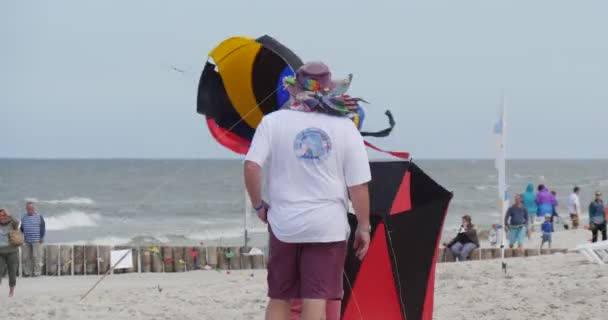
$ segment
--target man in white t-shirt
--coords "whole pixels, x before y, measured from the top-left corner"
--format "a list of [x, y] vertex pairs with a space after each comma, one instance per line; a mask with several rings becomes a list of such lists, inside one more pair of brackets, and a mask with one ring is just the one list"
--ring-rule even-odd
[[579, 216], [581, 213], [580, 201], [579, 197], [580, 189], [578, 186], [575, 186], [572, 194], [570, 194], [568, 201], [568, 208], [572, 223], [572, 225], [573, 229], [577, 229], [579, 225]]
[[[355, 236], [355, 248], [357, 256], [362, 259], [367, 251], [370, 239], [368, 183], [371, 177], [368, 159], [363, 140], [353, 122], [345, 116], [341, 116], [340, 108], [334, 109], [328, 99], [320, 99], [321, 95], [326, 96], [335, 86], [328, 68], [323, 63], [310, 63], [302, 66], [298, 71], [290, 91], [292, 108], [273, 112], [264, 117], [257, 129], [244, 165], [246, 186], [254, 207], [260, 219], [269, 224], [268, 295], [270, 299], [266, 313], [266, 319], [289, 319], [290, 300], [302, 299], [302, 319], [325, 319], [325, 308], [327, 300], [340, 300], [343, 294], [342, 277], [346, 252], [347, 235], [350, 230], [347, 219], [349, 194], [359, 223]], [[262, 180], [266, 183], [267, 203], [262, 200]], [[262, 169], [266, 176], [262, 179]]]

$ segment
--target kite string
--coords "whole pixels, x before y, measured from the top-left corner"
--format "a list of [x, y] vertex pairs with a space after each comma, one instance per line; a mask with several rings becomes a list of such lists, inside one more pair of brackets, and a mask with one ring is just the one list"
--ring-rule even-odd
[[400, 302], [403, 313], [405, 310], [405, 304], [403, 300], [404, 298], [402, 295], [401, 281], [400, 276], [398, 263], [396, 257], [392, 239], [391, 235], [392, 231], [388, 225], [386, 225], [387, 230], [386, 235], [387, 233], [387, 240], [388, 240], [394, 266], [395, 266], [394, 271], [397, 277], [397, 283], [399, 295], [401, 297]]
[[246, 112], [241, 118], [228, 128], [228, 130], [219, 137], [223, 138], [228, 132], [230, 132], [238, 125], [244, 121], [247, 117], [251, 115], [251, 113], [264, 103], [274, 94], [278, 91], [279, 87], [277, 87], [276, 89], [269, 94], [260, 102]]
[[356, 294], [353, 287], [351, 282], [346, 273], [344, 269], [343, 271], [344, 277], [346, 280], [349, 287], [351, 291], [351, 294], [353, 298], [355, 305], [359, 314], [361, 320], [365, 320], [364, 319], [360, 306], [356, 297]]

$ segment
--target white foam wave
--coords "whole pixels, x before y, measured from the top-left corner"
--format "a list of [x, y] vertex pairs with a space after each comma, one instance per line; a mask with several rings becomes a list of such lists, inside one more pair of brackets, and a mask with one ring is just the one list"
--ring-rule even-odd
[[[189, 239], [197, 241], [206, 240], [216, 240], [227, 239], [242, 238], [244, 234], [244, 230], [241, 228], [232, 228], [228, 229], [207, 230], [195, 233], [185, 236]], [[251, 233], [253, 231], [249, 230], [247, 231]]]
[[125, 245], [127, 244], [132, 240], [128, 238], [123, 238], [115, 236], [108, 236], [106, 237], [97, 238], [91, 241], [82, 242], [79, 244], [89, 244], [89, 243], [97, 245], [107, 245], [111, 246], [120, 245]]
[[495, 185], [476, 185], [478, 186], [474, 186], [474, 189], [481, 191], [484, 191], [490, 189], [497, 189], [497, 186]]
[[95, 227], [101, 219], [101, 215], [94, 213], [90, 213], [74, 210], [69, 211], [69, 212], [55, 216], [45, 217], [46, 226], [47, 230], [54, 230], [52, 231], [63, 230], [79, 227]]
[[84, 197], [71, 197], [66, 199], [48, 200], [39, 200], [36, 198], [26, 198], [25, 201], [27, 201], [37, 203], [41, 203], [53, 205], [87, 205], [87, 206], [95, 204], [95, 201], [92, 199]]

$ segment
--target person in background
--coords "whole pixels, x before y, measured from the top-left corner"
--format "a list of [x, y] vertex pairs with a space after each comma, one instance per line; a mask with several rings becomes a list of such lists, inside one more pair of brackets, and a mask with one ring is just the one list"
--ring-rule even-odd
[[524, 242], [526, 235], [530, 238], [530, 220], [526, 208], [523, 206], [521, 194], [517, 194], [515, 197], [515, 204], [508, 209], [506, 213], [504, 223], [506, 232], [508, 232], [509, 240], [509, 247], [512, 248], [516, 243], [519, 249], [523, 249]]
[[493, 224], [488, 236], [488, 239], [492, 248], [496, 248], [498, 243], [498, 229], [496, 224]]
[[579, 223], [579, 219], [581, 212], [579, 193], [580, 193], [580, 188], [577, 186], [575, 186], [572, 193], [570, 195], [568, 201], [568, 209], [570, 216], [572, 224], [572, 228], [574, 229], [578, 229]]
[[462, 224], [458, 233], [458, 235], [445, 245], [449, 249], [450, 249], [455, 258], [459, 261], [464, 261], [468, 259], [471, 252], [479, 247], [479, 242], [478, 238], [477, 233], [469, 215], [464, 215], [462, 218]]
[[541, 237], [542, 243], [541, 241], [540, 249], [542, 250], [544, 243], [548, 243], [549, 250], [551, 248], [552, 238], [553, 226], [552, 219], [552, 215], [548, 214], [545, 216], [545, 220], [541, 226], [542, 238]]
[[9, 241], [9, 233], [13, 230], [18, 230], [19, 226], [19, 221], [10, 216], [7, 210], [0, 208], [0, 284], [5, 273], [8, 272], [9, 282], [9, 297], [13, 297], [16, 284], [16, 279], [18, 271], [18, 247], [13, 247]]
[[24, 277], [32, 276], [36, 277], [41, 275], [42, 259], [43, 251], [42, 247], [46, 230], [44, 218], [36, 212], [33, 202], [26, 202], [26, 213], [22, 218], [21, 223], [21, 230], [24, 234], [24, 238], [25, 242], [22, 247], [23, 263], [24, 263], [23, 272]]
[[527, 185], [526, 190], [522, 195], [522, 201], [524, 206], [527, 210], [530, 217], [530, 221], [534, 221], [532, 220], [535, 219], [538, 209], [538, 207], [536, 201], [536, 195], [534, 191], [534, 185], [531, 183]]
[[[553, 208], [551, 215], [552, 232], [553, 231], [554, 233], [554, 226], [558, 218], [561, 222], [561, 219], [557, 211], [558, 204], [556, 191], [552, 190], [551, 194], [553, 198], [552, 200]], [[563, 223], [565, 229], [568, 229], [568, 225]]]
[[537, 221], [543, 219], [546, 214], [552, 214], [553, 210], [554, 202], [553, 200], [554, 198], [549, 191], [550, 190], [544, 186], [546, 185], [540, 184], [538, 187], [538, 192], [536, 198], [536, 202], [538, 206], [537, 215]]
[[602, 194], [598, 191], [596, 191], [595, 196], [595, 200], [590, 204], [589, 209], [589, 229], [592, 233], [592, 242], [597, 242], [598, 232], [602, 232], [602, 239], [603, 241], [607, 240], [607, 233], [606, 224], [605, 209], [602, 197]]

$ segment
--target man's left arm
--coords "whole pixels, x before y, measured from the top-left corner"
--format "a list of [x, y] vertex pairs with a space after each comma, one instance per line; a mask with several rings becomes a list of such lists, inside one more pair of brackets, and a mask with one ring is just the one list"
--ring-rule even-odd
[[43, 217], [44, 216], [40, 216], [40, 243], [42, 243], [44, 242], [44, 238], [46, 231], [45, 221]]

